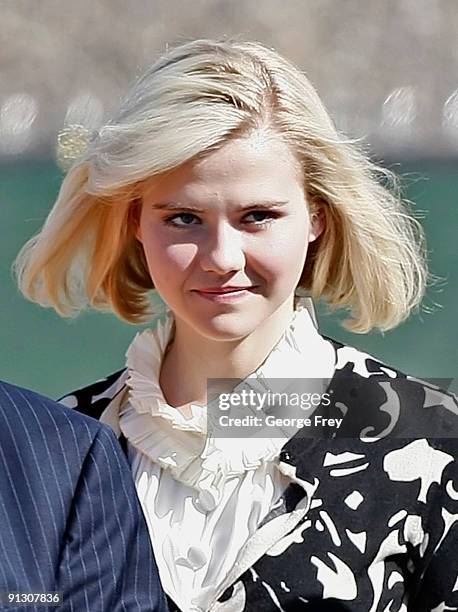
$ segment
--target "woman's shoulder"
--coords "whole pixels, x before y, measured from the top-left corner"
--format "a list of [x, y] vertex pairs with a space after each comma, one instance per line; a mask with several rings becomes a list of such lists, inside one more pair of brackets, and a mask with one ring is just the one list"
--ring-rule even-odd
[[385, 362], [379, 358], [352, 345], [345, 344], [333, 338], [324, 335], [323, 338], [332, 344], [334, 348], [336, 356], [336, 360], [335, 367], [337, 371], [343, 371], [348, 374], [353, 373], [356, 375], [366, 378], [383, 375], [393, 378], [408, 378], [407, 374], [395, 367]]
[[450, 389], [453, 378], [437, 378], [421, 379], [406, 373], [355, 347], [343, 344], [331, 338], [325, 338], [332, 342], [336, 352], [335, 372], [331, 385], [334, 403], [347, 425], [345, 429], [347, 433], [361, 433], [364, 424], [368, 431], [403, 437], [433, 437], [458, 438], [458, 399]]
[[99, 419], [102, 413], [108, 405], [125, 387], [127, 376], [127, 368], [122, 369], [79, 389], [70, 392], [61, 397], [58, 401], [62, 404], [94, 418]]

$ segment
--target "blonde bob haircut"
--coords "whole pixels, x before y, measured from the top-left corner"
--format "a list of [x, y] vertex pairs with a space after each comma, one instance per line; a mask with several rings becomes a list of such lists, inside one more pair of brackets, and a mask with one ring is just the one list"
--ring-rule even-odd
[[64, 317], [74, 315], [89, 305], [98, 309], [111, 310], [127, 322], [138, 323], [152, 315], [149, 292], [154, 289], [140, 242], [135, 238], [135, 218], [140, 184], [147, 179], [174, 169], [187, 161], [216, 149], [231, 139], [245, 136], [255, 129], [268, 127], [282, 136], [302, 165], [304, 189], [311, 209], [322, 209], [327, 227], [310, 248], [298, 287], [313, 298], [323, 298], [332, 309], [345, 308], [353, 317], [343, 323], [346, 328], [362, 334], [375, 327], [385, 331], [397, 325], [421, 302], [427, 279], [424, 238], [421, 226], [408, 212], [393, 186], [391, 173], [373, 164], [354, 142], [340, 136], [311, 83], [301, 71], [275, 51], [255, 42], [199, 39], [176, 46], [161, 56], [135, 83], [110, 120], [99, 131], [65, 177], [55, 203], [40, 233], [29, 241], [19, 253], [15, 266], [21, 291], [28, 299], [53, 308]]

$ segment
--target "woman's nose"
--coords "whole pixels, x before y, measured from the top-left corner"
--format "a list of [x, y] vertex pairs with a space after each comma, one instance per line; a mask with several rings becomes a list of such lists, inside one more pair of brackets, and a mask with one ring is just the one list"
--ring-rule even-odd
[[204, 271], [222, 274], [235, 270], [243, 269], [245, 265], [245, 256], [243, 246], [243, 239], [239, 231], [233, 227], [228, 223], [222, 223], [215, 229], [210, 231], [204, 243], [200, 245], [200, 265]]

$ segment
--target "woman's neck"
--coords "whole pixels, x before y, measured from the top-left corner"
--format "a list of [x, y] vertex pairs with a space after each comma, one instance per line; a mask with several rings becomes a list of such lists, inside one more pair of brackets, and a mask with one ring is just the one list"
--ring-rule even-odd
[[190, 413], [189, 404], [194, 403], [202, 405], [207, 404], [207, 379], [220, 379], [231, 378], [244, 379], [262, 365], [287, 328], [294, 314], [293, 303], [286, 302], [269, 317], [264, 323], [243, 339], [234, 341], [215, 341], [197, 334], [187, 326], [181, 325], [181, 321], [175, 319], [175, 336], [162, 361], [159, 383], [167, 403], [181, 409], [184, 414]]

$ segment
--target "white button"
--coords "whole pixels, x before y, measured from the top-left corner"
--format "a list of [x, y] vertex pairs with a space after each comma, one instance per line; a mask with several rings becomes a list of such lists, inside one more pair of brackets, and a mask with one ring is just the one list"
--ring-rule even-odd
[[205, 512], [209, 512], [213, 510], [216, 506], [216, 501], [214, 496], [208, 491], [201, 491], [198, 496], [194, 503], [194, 504], [199, 511]]

